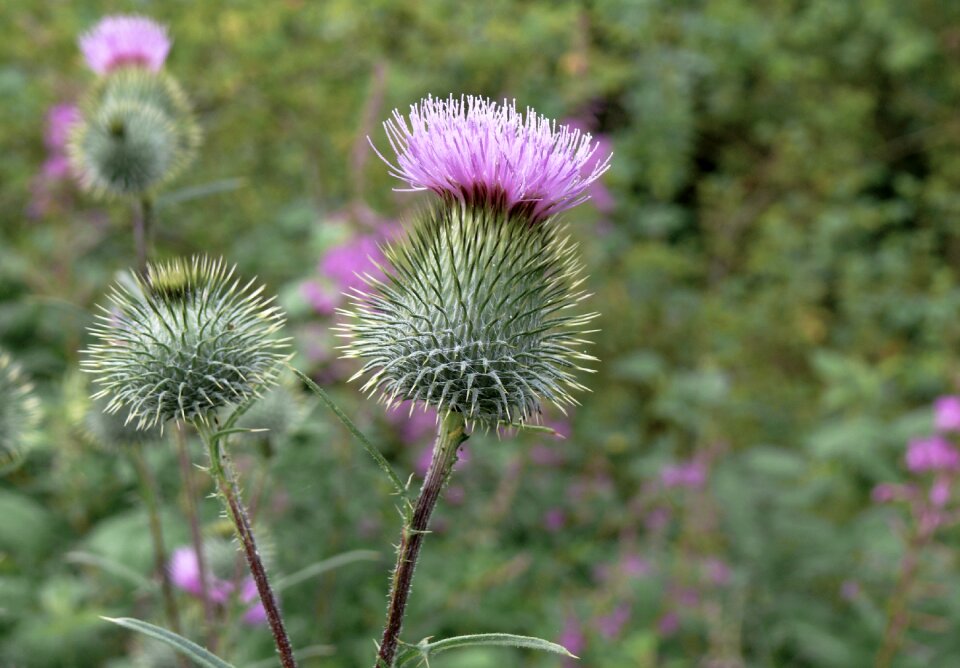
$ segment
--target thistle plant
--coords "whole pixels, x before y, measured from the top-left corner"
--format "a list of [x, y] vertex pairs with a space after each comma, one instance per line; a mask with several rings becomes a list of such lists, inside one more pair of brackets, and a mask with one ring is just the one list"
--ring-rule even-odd
[[200, 134], [188, 98], [174, 78], [162, 71], [171, 43], [165, 28], [147, 18], [136, 16], [113, 16], [106, 18], [79, 39], [80, 47], [91, 69], [101, 77], [91, 90], [82, 106], [82, 119], [72, 127], [68, 153], [71, 166], [82, 188], [99, 198], [128, 197], [139, 203], [140, 210], [134, 225], [139, 266], [142, 272], [149, 256], [154, 215], [153, 192], [179, 174], [193, 159], [200, 142]]
[[33, 445], [38, 435], [37, 429], [40, 421], [40, 402], [34, 393], [33, 387], [20, 368], [7, 353], [0, 351], [0, 475], [7, 473], [19, 467], [27, 450]]
[[[113, 286], [109, 296], [110, 306], [102, 309], [98, 324], [89, 330], [97, 342], [84, 351], [83, 369], [91, 373], [99, 390], [93, 397], [108, 399], [107, 413], [125, 412], [125, 421], [145, 430], [175, 420], [193, 424], [207, 446], [211, 474], [228, 513], [233, 521], [285, 667], [296, 666], [277, 602], [271, 590], [247, 512], [240, 495], [237, 477], [223, 443], [243, 410], [273, 385], [282, 362], [286, 361], [288, 341], [277, 336], [284, 321], [283, 313], [253, 280], [243, 283], [223, 261], [196, 256], [190, 260], [147, 265], [144, 275], [130, 274]], [[232, 406], [234, 414], [221, 425], [220, 412]]]
[[431, 463], [416, 501], [407, 509], [376, 668], [393, 668], [417, 558], [435, 506], [457, 460], [457, 452], [469, 429], [524, 425], [539, 418], [544, 400], [563, 408], [577, 402], [571, 392], [585, 389], [576, 378], [594, 358], [586, 352], [589, 321], [597, 314], [578, 312], [585, 296], [576, 250], [555, 215], [585, 200], [585, 191], [608, 167], [609, 157], [597, 161], [592, 137], [556, 124], [530, 110], [520, 114], [513, 105], [472, 97], [452, 99], [427, 99], [412, 107], [407, 119], [396, 112], [384, 125], [397, 162], [381, 157], [410, 190], [432, 190], [440, 198], [415, 219], [405, 240], [385, 247], [385, 279], [366, 276], [368, 290], [355, 290], [351, 308], [343, 310], [342, 335], [346, 337], [345, 356], [364, 361], [355, 378], [365, 376], [364, 390], [390, 406], [406, 401], [437, 408], [440, 423]]

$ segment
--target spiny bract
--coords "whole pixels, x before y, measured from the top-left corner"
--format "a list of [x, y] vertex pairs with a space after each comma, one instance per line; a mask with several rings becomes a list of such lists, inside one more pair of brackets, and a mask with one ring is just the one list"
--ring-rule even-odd
[[40, 416], [40, 401], [34, 394], [32, 385], [26, 378], [19, 367], [6, 353], [0, 352], [0, 474], [6, 473], [18, 467], [22, 461], [25, 451], [35, 442]]
[[579, 287], [582, 281], [575, 246], [554, 223], [531, 225], [527, 219], [446, 201], [419, 218], [406, 241], [383, 249], [391, 268], [385, 281], [367, 278], [371, 291], [354, 293], [352, 310], [341, 311], [349, 319], [339, 328], [351, 342], [344, 348], [347, 356], [366, 360], [356, 377], [370, 373], [363, 389], [391, 405], [410, 399], [437, 407], [441, 412], [455, 411], [486, 427], [520, 423], [539, 416], [541, 400], [548, 400], [561, 407], [576, 403], [568, 391], [585, 389], [574, 377], [582, 362], [595, 359], [584, 352], [584, 327], [596, 314], [576, 314], [571, 312], [586, 295]]
[[146, 279], [135, 275], [114, 285], [109, 295], [110, 304], [90, 331], [99, 342], [84, 352], [83, 369], [92, 374], [100, 389], [93, 398], [108, 397], [107, 412], [126, 411], [127, 419], [143, 429], [174, 419], [205, 421], [221, 407], [243, 403], [274, 384], [279, 365], [286, 357], [287, 340], [275, 337], [284, 320], [281, 310], [262, 297], [263, 287], [254, 288], [254, 281], [243, 284], [234, 276], [235, 268], [206, 257], [195, 257], [189, 261], [177, 260], [148, 267]]

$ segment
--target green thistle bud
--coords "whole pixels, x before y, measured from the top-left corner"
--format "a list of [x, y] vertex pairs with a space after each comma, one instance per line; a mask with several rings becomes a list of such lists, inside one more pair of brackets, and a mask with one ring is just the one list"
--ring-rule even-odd
[[367, 277], [372, 292], [355, 294], [352, 310], [342, 312], [350, 319], [340, 328], [351, 341], [345, 348], [346, 357], [362, 358], [366, 363], [354, 378], [370, 373], [363, 389], [391, 405], [407, 399], [422, 402], [446, 411], [461, 412], [467, 420], [488, 427], [504, 423], [521, 423], [539, 415], [541, 401], [548, 400], [562, 407], [576, 403], [569, 391], [585, 389], [574, 377], [582, 362], [595, 359], [583, 352], [585, 326], [595, 315], [570, 313], [587, 294], [579, 290], [581, 266], [572, 243], [554, 224], [536, 224], [509, 214], [462, 204], [441, 204], [418, 220], [406, 241], [383, 249], [392, 269], [385, 282]]
[[185, 156], [179, 143], [177, 129], [167, 116], [154, 107], [127, 100], [118, 100], [105, 104], [92, 116], [77, 124], [72, 132], [69, 153], [70, 160], [83, 188], [99, 196], [138, 196], [158, 186], [173, 175], [182, 166]]
[[275, 337], [284, 320], [281, 309], [262, 297], [263, 287], [253, 289], [254, 281], [243, 284], [234, 276], [235, 268], [205, 257], [195, 257], [190, 261], [177, 260], [148, 267], [146, 278], [135, 276], [117, 282], [109, 294], [110, 308], [103, 308], [97, 324], [89, 330], [99, 342], [89, 347], [81, 364], [100, 388], [93, 398], [108, 397], [107, 412], [126, 411], [126, 422], [135, 421], [138, 429], [145, 429], [175, 419], [206, 422], [218, 409], [254, 398], [274, 383], [279, 365], [286, 357], [287, 340]]
[[21, 464], [24, 454], [34, 443], [38, 435], [37, 430], [40, 419], [40, 402], [33, 392], [33, 386], [25, 377], [20, 368], [7, 354], [0, 352], [0, 474], [4, 474], [15, 469]]

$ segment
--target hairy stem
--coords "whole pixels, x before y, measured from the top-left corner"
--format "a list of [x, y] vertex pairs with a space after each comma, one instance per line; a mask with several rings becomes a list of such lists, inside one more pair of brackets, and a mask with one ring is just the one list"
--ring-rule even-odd
[[186, 513], [191, 533], [192, 546], [195, 553], [199, 572], [199, 580], [206, 627], [207, 649], [216, 654], [218, 639], [216, 632], [216, 615], [215, 604], [210, 595], [209, 583], [201, 529], [196, 502], [196, 494], [193, 484], [193, 475], [191, 459], [187, 448], [186, 427], [183, 423], [178, 422], [175, 427], [180, 469], [185, 499]]
[[140, 199], [138, 210], [134, 216], [134, 237], [138, 270], [141, 275], [145, 275], [147, 262], [152, 255], [152, 239], [155, 213], [152, 199], [145, 195]]
[[156, 576], [160, 579], [163, 602], [168, 623], [172, 631], [179, 634], [181, 630], [179, 613], [167, 564], [166, 550], [159, 507], [157, 484], [140, 449], [132, 446], [129, 450], [130, 459], [136, 471], [140, 486], [142, 496], [147, 509], [154, 556], [154, 565]]
[[459, 447], [466, 439], [464, 418], [460, 413], [450, 412], [442, 419], [434, 447], [431, 463], [413, 510], [402, 530], [397, 562], [393, 574], [386, 623], [374, 668], [393, 668], [398, 643], [417, 560], [435, 506], [456, 462]]
[[269, 582], [254, 536], [246, 509], [243, 504], [235, 472], [229, 457], [217, 438], [209, 433], [202, 424], [196, 424], [198, 429], [207, 445], [211, 472], [227, 510], [234, 524], [237, 535], [241, 543], [247, 563], [261, 599], [283, 668], [296, 668], [296, 662], [291, 644], [276, 599]]

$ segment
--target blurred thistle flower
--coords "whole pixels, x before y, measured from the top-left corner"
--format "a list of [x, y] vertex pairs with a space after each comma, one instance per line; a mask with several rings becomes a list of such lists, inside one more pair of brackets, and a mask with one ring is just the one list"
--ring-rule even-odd
[[[203, 544], [209, 600], [219, 605], [225, 605], [236, 592], [241, 603], [251, 605], [245, 609], [241, 620], [250, 625], [266, 625], [266, 614], [259, 597], [255, 583], [249, 575], [241, 582], [238, 592], [235, 581], [237, 551], [231, 542], [222, 539], [208, 538]], [[194, 547], [184, 545], [173, 550], [169, 564], [171, 580], [176, 587], [196, 597], [202, 597], [203, 592], [197, 555]]]
[[267, 614], [260, 598], [255, 582], [251, 577], [247, 577], [241, 585], [240, 600], [245, 603], [252, 604], [244, 613], [241, 618], [244, 623], [253, 626], [265, 626], [268, 622]]
[[935, 427], [939, 432], [960, 432], [960, 396], [952, 395], [946, 395], [936, 399], [934, 403]]
[[620, 635], [624, 627], [631, 617], [631, 609], [629, 605], [625, 603], [621, 603], [612, 611], [608, 614], [596, 618], [595, 622], [598, 630], [601, 635], [608, 639], [613, 639]]
[[37, 429], [40, 421], [40, 402], [34, 393], [33, 387], [17, 364], [6, 353], [0, 352], [0, 474], [5, 474], [19, 467], [27, 450], [35, 443], [39, 434]]
[[118, 15], [106, 17], [79, 38], [79, 45], [89, 67], [98, 74], [105, 75], [118, 68], [128, 66], [142, 67], [155, 72], [161, 69], [170, 50], [171, 40], [165, 27], [146, 17], [133, 15]]
[[175, 419], [205, 422], [224, 406], [240, 404], [260, 394], [274, 384], [280, 363], [286, 359], [287, 340], [275, 337], [285, 320], [280, 309], [262, 296], [263, 287], [254, 288], [254, 280], [243, 285], [235, 275], [235, 267], [228, 267], [222, 260], [196, 256], [190, 261], [178, 260], [148, 266], [146, 277], [134, 276], [117, 282], [109, 294], [110, 308], [105, 308], [90, 331], [99, 342], [84, 351], [86, 359], [80, 363], [101, 389], [93, 397], [108, 397], [107, 412], [126, 411], [126, 420], [144, 429]]
[[911, 472], [917, 473], [933, 471], [953, 471], [960, 470], [960, 453], [945, 439], [939, 436], [913, 439], [909, 442], [905, 459], [907, 467]]
[[342, 304], [345, 294], [350, 294], [365, 285], [364, 276], [369, 275], [379, 280], [385, 277], [380, 267], [385, 259], [380, 249], [380, 243], [387, 238], [381, 235], [368, 234], [357, 236], [330, 248], [324, 253], [318, 265], [318, 271], [322, 277], [322, 281], [310, 281], [302, 285], [302, 293], [316, 312], [322, 315], [330, 315]]
[[69, 136], [72, 129], [81, 119], [79, 109], [73, 104], [58, 104], [51, 107], [46, 114], [46, 123], [44, 133], [44, 143], [47, 150], [47, 156], [40, 170], [34, 178], [31, 185], [31, 199], [27, 212], [30, 217], [39, 217], [47, 214], [57, 203], [60, 183], [70, 176], [70, 166], [67, 154]]
[[84, 417], [84, 425], [90, 439], [96, 446], [107, 449], [116, 449], [126, 447], [137, 447], [159, 442], [163, 436], [159, 426], [153, 426], [146, 429], [139, 429], [133, 424], [127, 421], [121, 414], [107, 411], [109, 403], [104, 397], [91, 401]]
[[[193, 546], [181, 546], [173, 550], [170, 559], [169, 569], [172, 581], [175, 586], [184, 591], [198, 597], [202, 596], [201, 574], [196, 552]], [[233, 585], [230, 579], [217, 577], [208, 564], [206, 578], [209, 598], [215, 603], [222, 604], [226, 602], [233, 590]], [[209, 546], [205, 542], [204, 547], [204, 557], [209, 564], [211, 556]]]
[[46, 122], [44, 134], [44, 143], [50, 155], [65, 155], [71, 130], [74, 125], [81, 120], [80, 110], [76, 105], [66, 103], [53, 105], [46, 114]]
[[609, 154], [594, 162], [592, 169], [586, 171], [584, 166], [594, 160], [597, 146], [590, 135], [562, 126], [528, 108], [525, 114], [518, 112], [514, 102], [500, 104], [484, 98], [472, 96], [456, 99], [451, 96], [446, 101], [429, 97], [411, 106], [408, 119], [396, 111], [384, 125], [391, 146], [397, 155], [396, 165], [377, 153], [391, 169], [391, 175], [408, 183], [411, 191], [430, 190], [466, 204], [497, 208], [503, 213], [521, 213], [535, 223], [588, 199], [586, 191], [609, 167]]

